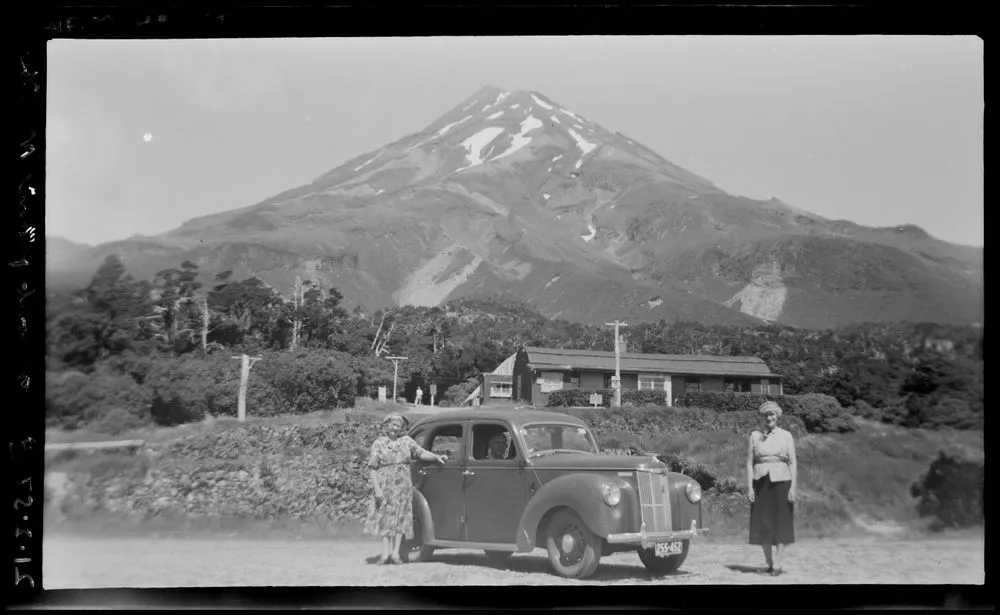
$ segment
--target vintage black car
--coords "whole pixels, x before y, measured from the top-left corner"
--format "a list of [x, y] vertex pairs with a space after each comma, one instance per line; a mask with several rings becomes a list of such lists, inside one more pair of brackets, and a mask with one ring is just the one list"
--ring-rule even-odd
[[583, 421], [557, 412], [490, 408], [442, 411], [422, 418], [411, 427], [410, 436], [425, 449], [449, 456], [445, 465], [417, 463], [413, 464], [415, 537], [403, 547], [409, 561], [425, 561], [438, 549], [483, 549], [494, 564], [503, 564], [512, 553], [525, 553], [541, 547], [547, 550], [553, 571], [565, 577], [586, 578], [594, 573], [602, 556], [621, 551], [635, 551], [646, 568], [656, 574], [674, 573], [686, 558], [693, 540], [709, 530], [702, 527], [701, 488], [691, 477], [669, 471], [666, 465], [652, 456], [600, 455], [596, 439]]

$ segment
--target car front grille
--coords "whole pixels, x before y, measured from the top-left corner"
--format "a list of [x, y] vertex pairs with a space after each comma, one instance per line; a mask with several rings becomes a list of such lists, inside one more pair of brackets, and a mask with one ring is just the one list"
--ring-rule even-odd
[[667, 475], [645, 471], [637, 471], [636, 475], [641, 509], [641, 518], [646, 532], [668, 531], [673, 529]]

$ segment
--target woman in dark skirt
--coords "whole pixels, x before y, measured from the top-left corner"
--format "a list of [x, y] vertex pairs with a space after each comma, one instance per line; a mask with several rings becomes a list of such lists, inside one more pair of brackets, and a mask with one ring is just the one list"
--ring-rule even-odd
[[783, 572], [781, 564], [782, 547], [794, 542], [793, 508], [796, 495], [797, 471], [794, 440], [791, 433], [776, 426], [782, 411], [779, 405], [772, 401], [765, 401], [758, 409], [762, 419], [762, 430], [756, 430], [750, 435], [747, 460], [747, 473], [751, 506], [749, 544], [762, 545], [769, 575], [778, 576]]

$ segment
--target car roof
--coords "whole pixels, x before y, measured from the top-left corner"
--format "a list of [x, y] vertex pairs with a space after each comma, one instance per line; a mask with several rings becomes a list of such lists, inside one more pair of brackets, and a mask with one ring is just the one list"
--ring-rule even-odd
[[535, 410], [463, 408], [459, 409], [438, 411], [432, 414], [420, 415], [414, 426], [432, 422], [451, 421], [500, 419], [510, 421], [515, 427], [525, 424], [539, 422], [551, 422], [566, 423], [579, 426], [586, 426], [585, 422], [574, 416], [558, 412]]

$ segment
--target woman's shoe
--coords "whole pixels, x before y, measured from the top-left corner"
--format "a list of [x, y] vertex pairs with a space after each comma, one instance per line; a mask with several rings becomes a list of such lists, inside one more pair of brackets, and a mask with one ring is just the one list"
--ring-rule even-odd
[[773, 569], [770, 571], [770, 575], [775, 577], [779, 576], [784, 573], [782, 568], [775, 568], [777, 569]]
[[399, 555], [397, 554], [393, 554], [389, 559], [389, 563], [391, 564], [400, 565], [403, 563]]
[[379, 565], [384, 565], [388, 564], [390, 560], [389, 556], [382, 555], [376, 562]]

